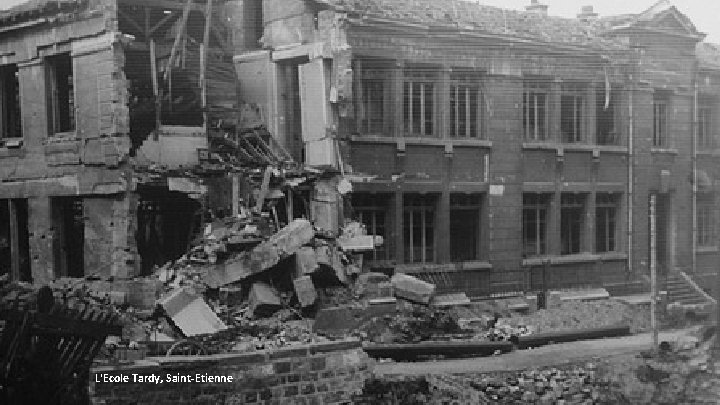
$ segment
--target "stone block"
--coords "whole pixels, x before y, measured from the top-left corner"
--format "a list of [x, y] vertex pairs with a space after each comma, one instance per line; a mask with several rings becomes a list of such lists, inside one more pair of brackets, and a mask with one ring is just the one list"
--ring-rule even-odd
[[362, 298], [371, 299], [389, 297], [393, 295], [392, 285], [388, 276], [382, 273], [371, 272], [365, 273], [359, 275], [355, 283], [355, 293]]
[[301, 247], [296, 253], [296, 275], [299, 276], [311, 274], [316, 271], [318, 267], [318, 263], [316, 257], [315, 250], [311, 247]]
[[342, 261], [339, 251], [334, 246], [328, 245], [320, 245], [315, 250], [318, 264], [332, 268], [336, 276], [341, 283], [346, 284], [348, 283], [348, 278], [345, 267]]
[[182, 331], [185, 336], [191, 336], [214, 333], [228, 328], [217, 316], [201, 297], [193, 294], [188, 290], [184, 289], [176, 289], [158, 302], [168, 316], [178, 328]]
[[415, 277], [405, 274], [395, 274], [391, 280], [392, 285], [394, 289], [395, 296], [406, 300], [428, 305], [435, 294], [436, 287], [435, 285], [421, 280]]
[[432, 307], [443, 308], [447, 308], [461, 306], [466, 306], [472, 303], [465, 293], [455, 293], [451, 294], [438, 295], [432, 298]]
[[311, 277], [306, 275], [306, 276], [299, 277], [293, 280], [294, 289], [297, 295], [298, 300], [302, 307], [307, 307], [311, 306], [316, 302], [317, 298], [317, 292], [313, 283]]
[[281, 308], [282, 304], [278, 293], [276, 289], [262, 282], [255, 282], [252, 287], [249, 296], [249, 307], [254, 317], [269, 316]]

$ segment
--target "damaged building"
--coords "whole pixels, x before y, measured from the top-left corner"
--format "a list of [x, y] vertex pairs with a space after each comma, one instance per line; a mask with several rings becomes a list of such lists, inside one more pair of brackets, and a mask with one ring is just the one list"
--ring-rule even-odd
[[[60, 277], [95, 276], [120, 280], [142, 276], [187, 252], [193, 237], [216, 218], [240, 215], [247, 207], [266, 212], [277, 226], [305, 216], [317, 230], [336, 234], [346, 218], [357, 219], [386, 242], [365, 254], [364, 268], [412, 274], [437, 284], [440, 291], [461, 291], [474, 298], [549, 287], [601, 286], [630, 289], [642, 284], [651, 264], [666, 272], [677, 269], [701, 281], [712, 275], [719, 256], [717, 235], [718, 121], [720, 114], [720, 48], [705, 42], [690, 20], [665, 0], [637, 15], [599, 16], [586, 6], [575, 20], [548, 16], [548, 7], [533, 0], [524, 13], [452, 0], [34, 0], [0, 13], [0, 271], [15, 280], [44, 284]], [[318, 178], [306, 184], [308, 169]]]

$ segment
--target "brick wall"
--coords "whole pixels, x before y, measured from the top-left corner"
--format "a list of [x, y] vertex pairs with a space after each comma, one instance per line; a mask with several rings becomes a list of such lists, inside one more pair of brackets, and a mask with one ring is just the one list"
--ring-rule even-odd
[[[92, 404], [187, 404], [192, 403], [223, 404], [277, 404], [286, 403], [319, 404], [350, 403], [352, 395], [362, 390], [365, 379], [371, 375], [373, 362], [361, 348], [359, 341], [343, 341], [294, 347], [273, 351], [263, 351], [239, 354], [225, 354], [208, 356], [165, 358], [149, 358], [134, 365], [119, 367], [106, 367], [94, 369], [90, 377], [90, 396]], [[133, 374], [147, 376], [154, 374], [164, 379], [169, 375], [191, 375], [206, 374], [216, 376], [232, 376], [234, 381], [221, 383], [187, 382], [180, 383], [164, 382], [160, 384], [133, 382]], [[125, 376], [130, 380], [126, 383], [111, 383], [99, 382], [106, 376]]]

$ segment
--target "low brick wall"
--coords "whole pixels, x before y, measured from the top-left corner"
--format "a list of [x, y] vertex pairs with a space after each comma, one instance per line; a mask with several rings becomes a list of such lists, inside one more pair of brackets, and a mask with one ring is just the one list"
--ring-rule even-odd
[[[112, 367], [99, 367], [92, 370], [90, 377], [90, 397], [93, 404], [264, 404], [322, 404], [351, 403], [352, 396], [362, 390], [364, 382], [372, 373], [373, 362], [362, 349], [359, 341], [345, 341], [293, 347], [271, 351], [260, 351], [251, 353], [180, 357], [176, 356], [149, 358], [131, 365]], [[160, 381], [139, 382], [156, 375]], [[208, 382], [211, 376], [221, 380]], [[171, 378], [177, 378], [180, 382], [172, 382]]]

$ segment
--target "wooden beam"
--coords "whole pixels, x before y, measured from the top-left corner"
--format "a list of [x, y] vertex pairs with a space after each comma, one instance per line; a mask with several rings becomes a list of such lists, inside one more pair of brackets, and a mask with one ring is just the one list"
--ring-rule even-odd
[[10, 242], [11, 268], [10, 279], [13, 281], [20, 281], [20, 251], [18, 221], [15, 203], [12, 199], [8, 199], [7, 202], [9, 215], [10, 229]]
[[176, 12], [171, 12], [171, 13], [167, 15], [150, 28], [149, 27], [148, 36], [149, 37], [153, 36], [155, 32], [168, 22], [178, 16]]
[[255, 211], [259, 213], [262, 212], [262, 208], [264, 204], [265, 199], [269, 191], [269, 185], [272, 174], [272, 166], [267, 166], [264, 172], [263, 179], [259, 195], [256, 204]]
[[167, 81], [175, 59], [178, 48], [182, 38], [184, 37], [186, 26], [190, 11], [190, 7], [193, 3], [193, 0], [187, 0], [184, 8], [182, 17], [173, 45], [171, 49], [170, 57], [168, 61], [164, 75], [164, 80]]
[[[170, 10], [183, 10], [184, 6], [180, 3], [168, 0], [118, 0], [119, 5], [135, 6], [144, 7], [160, 8]], [[199, 12], [204, 13], [204, 8], [200, 5], [194, 4], [190, 6], [190, 11], [195, 11]]]
[[126, 13], [120, 8], [118, 8], [118, 14], [122, 17], [140, 33], [144, 35], [146, 34], [146, 31], [135, 21], [133, 17]]
[[208, 123], [207, 102], [207, 78], [206, 76], [208, 51], [210, 39], [210, 26], [212, 22], [212, 8], [213, 0], [207, 0], [205, 18], [203, 42], [201, 54], [201, 71], [200, 76], [202, 97], [203, 117], [204, 126], [207, 128]]

